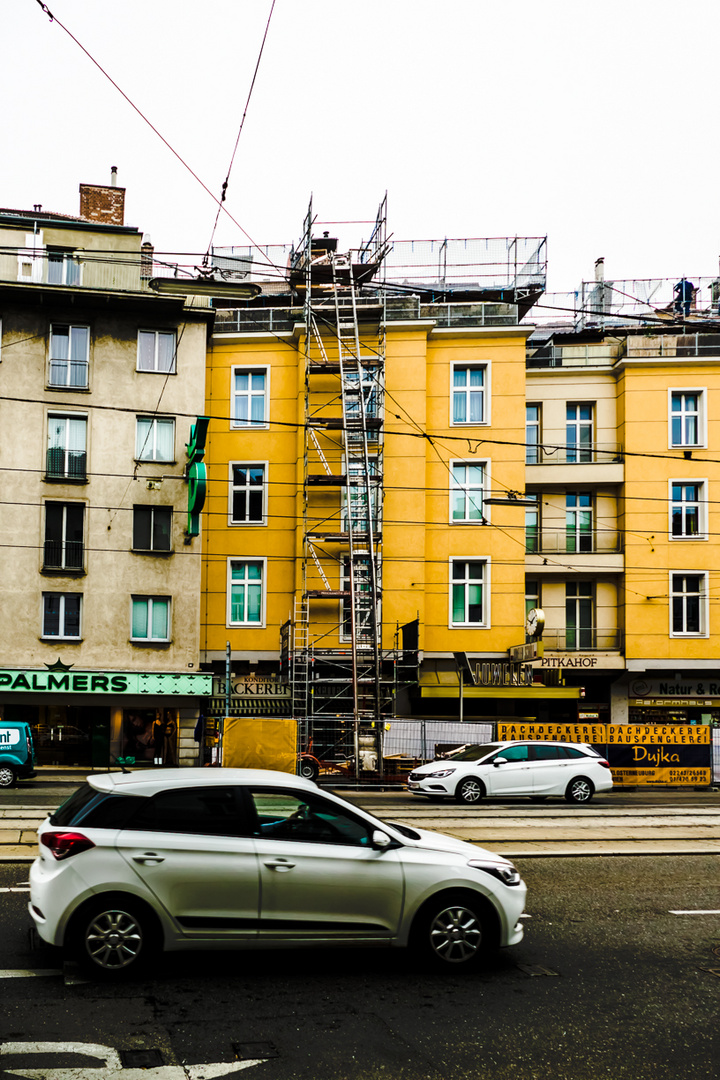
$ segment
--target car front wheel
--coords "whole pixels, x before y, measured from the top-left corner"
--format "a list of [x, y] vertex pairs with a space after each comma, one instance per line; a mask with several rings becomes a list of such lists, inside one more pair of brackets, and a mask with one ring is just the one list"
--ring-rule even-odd
[[152, 956], [156, 953], [159, 930], [154, 933], [155, 927], [151, 918], [146, 914], [141, 906], [123, 897], [101, 899], [83, 910], [75, 924], [74, 952], [77, 960], [86, 969], [100, 977], [117, 978], [136, 973], [145, 968]]
[[453, 969], [472, 966], [497, 947], [497, 935], [493, 920], [479, 897], [459, 893], [432, 900], [426, 904], [417, 917], [412, 936], [411, 943], [421, 960], [429, 963], [436, 968]]
[[485, 793], [484, 787], [481, 781], [473, 777], [467, 777], [459, 782], [455, 792], [455, 798], [457, 802], [468, 805], [472, 805], [481, 801]]
[[11, 765], [0, 765], [0, 788], [9, 788], [15, 786], [17, 779], [15, 771]]
[[578, 804], [584, 804], [590, 801], [594, 793], [594, 788], [592, 783], [587, 777], [575, 777], [569, 784], [565, 793], [565, 797], [568, 802]]

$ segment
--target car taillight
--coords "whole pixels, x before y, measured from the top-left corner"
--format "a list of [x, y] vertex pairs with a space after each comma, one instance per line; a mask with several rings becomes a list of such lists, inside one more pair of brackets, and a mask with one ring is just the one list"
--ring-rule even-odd
[[47, 846], [56, 860], [63, 860], [92, 848], [96, 845], [83, 834], [76, 832], [46, 832], [40, 837], [41, 843]]
[[609, 762], [603, 758], [599, 758], [597, 763], [609, 769], [610, 767]]

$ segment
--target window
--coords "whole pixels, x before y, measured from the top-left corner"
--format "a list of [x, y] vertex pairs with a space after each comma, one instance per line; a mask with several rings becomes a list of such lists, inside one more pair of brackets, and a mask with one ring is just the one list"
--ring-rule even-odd
[[50, 570], [82, 571], [84, 566], [84, 548], [83, 539], [84, 517], [84, 505], [76, 503], [45, 502], [45, 532], [43, 569]]
[[525, 611], [526, 617], [531, 610], [538, 609], [542, 607], [541, 601], [540, 584], [537, 579], [526, 579], [525, 586]]
[[530, 748], [526, 745], [517, 745], [513, 746], [505, 747], [493, 758], [489, 758], [490, 764], [499, 757], [504, 759], [509, 762], [521, 762], [528, 761], [530, 757]]
[[[344, 389], [346, 408], [346, 416], [357, 418], [364, 414], [365, 418], [372, 419], [379, 415], [380, 389], [377, 372], [369, 369], [363, 369], [361, 373], [357, 371], [345, 371]], [[361, 396], [362, 398], [362, 413], [361, 410]]]
[[[363, 463], [351, 462], [349, 467], [348, 484], [343, 492], [342, 527], [344, 531], [367, 532], [370, 524], [375, 532], [379, 526], [379, 509], [378, 462], [377, 457], [369, 456], [367, 463], [367, 473]], [[369, 495], [371, 520], [368, 522], [368, 493]]]
[[230, 463], [230, 524], [265, 524], [265, 499], [266, 495], [265, 472], [265, 464]]
[[253, 368], [247, 369], [233, 368], [233, 426], [238, 427], [252, 425], [264, 425], [267, 420], [267, 396], [268, 370], [264, 368]]
[[566, 552], [593, 552], [593, 514], [591, 493], [586, 491], [567, 491], [566, 496]]
[[43, 598], [43, 613], [42, 636], [47, 637], [70, 639], [79, 639], [81, 632], [81, 619], [82, 595], [70, 593], [44, 593]]
[[145, 461], [174, 462], [175, 421], [171, 418], [138, 417], [136, 431], [136, 459]]
[[568, 463], [586, 463], [593, 461], [593, 403], [566, 403], [566, 459]]
[[541, 406], [538, 404], [528, 404], [526, 407], [526, 463], [531, 464], [536, 464], [540, 462], [540, 434]]
[[86, 456], [87, 417], [76, 414], [63, 415], [50, 414], [48, 418], [48, 445], [46, 467], [46, 478], [76, 481], [86, 481]]
[[451, 626], [487, 626], [486, 608], [487, 604], [486, 597], [488, 566], [487, 560], [450, 559], [451, 575]]
[[698, 447], [705, 444], [704, 417], [704, 390], [671, 390], [670, 395], [670, 447]]
[[135, 505], [133, 509], [133, 549], [137, 551], [158, 552], [167, 552], [171, 550], [172, 523], [172, 508], [164, 507]]
[[536, 495], [528, 495], [527, 497], [536, 500], [536, 506], [532, 507], [527, 507], [525, 511], [525, 547], [527, 553], [538, 553], [540, 549], [540, 507]]
[[706, 573], [695, 573], [681, 572], [671, 574], [671, 636], [708, 636], [707, 607], [708, 598]]
[[235, 788], [209, 786], [161, 792], [149, 799], [142, 799], [139, 811], [124, 827], [134, 831], [138, 830], [165, 833], [184, 833], [220, 837], [239, 836], [246, 832], [238, 804]]
[[702, 539], [707, 538], [705, 520], [706, 500], [704, 494], [704, 481], [670, 481], [671, 492], [670, 513], [671, 526], [670, 533], [672, 539]]
[[[354, 563], [356, 610], [355, 638], [357, 643], [364, 644], [372, 641], [374, 614], [372, 598], [372, 567], [369, 557], [356, 556]], [[350, 557], [344, 556], [342, 562], [341, 590], [349, 595], [341, 599], [341, 641], [351, 641], [353, 634], [353, 606], [351, 597], [352, 583], [350, 574], [351, 562]]]
[[228, 621], [229, 625], [244, 626], [264, 626], [263, 596], [265, 559], [248, 561], [242, 560], [229, 560], [229, 604]]
[[140, 330], [138, 334], [138, 347], [137, 370], [145, 372], [158, 372], [163, 373], [174, 372], [176, 368], [176, 347], [175, 342], [176, 336], [174, 331], [148, 331]]
[[47, 252], [47, 282], [51, 284], [73, 286], [80, 285], [80, 264], [72, 250], [48, 247]]
[[574, 582], [566, 584], [566, 649], [594, 649], [594, 602], [593, 585], [589, 582]]
[[488, 423], [486, 395], [486, 376], [488, 369], [488, 365], [459, 366], [453, 365], [452, 418], [452, 424], [483, 424]]
[[170, 614], [170, 599], [165, 597], [140, 597], [132, 598], [132, 613], [131, 636], [132, 640], [142, 642], [169, 642]]
[[88, 389], [88, 384], [90, 331], [88, 327], [55, 324], [51, 327], [50, 342], [50, 363], [49, 386], [60, 387], [70, 389]]
[[457, 523], [484, 523], [483, 506], [483, 498], [485, 482], [485, 463], [473, 463], [451, 462], [451, 521]]
[[343, 808], [329, 802], [318, 795], [307, 793], [295, 794], [281, 790], [271, 791], [254, 790], [250, 793], [257, 817], [256, 835], [264, 839], [279, 839], [287, 841], [330, 843], [357, 846], [370, 846], [370, 826], [352, 815]]

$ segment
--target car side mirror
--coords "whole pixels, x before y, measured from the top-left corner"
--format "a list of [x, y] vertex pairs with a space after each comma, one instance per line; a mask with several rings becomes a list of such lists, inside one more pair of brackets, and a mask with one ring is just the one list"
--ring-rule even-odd
[[497, 766], [509, 763], [507, 758], [500, 756], [493, 759], [493, 766]]
[[375, 848], [383, 850], [391, 846], [392, 842], [391, 838], [384, 832], [377, 829], [373, 831], [371, 839], [372, 845]]

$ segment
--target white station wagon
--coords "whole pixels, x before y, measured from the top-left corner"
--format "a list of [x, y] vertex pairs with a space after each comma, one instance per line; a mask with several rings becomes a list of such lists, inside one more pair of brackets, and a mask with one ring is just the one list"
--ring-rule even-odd
[[440, 968], [470, 965], [495, 948], [520, 943], [526, 888], [512, 863], [484, 849], [450, 837], [380, 820], [302, 778], [271, 771], [203, 768], [92, 775], [38, 830], [40, 855], [31, 867], [29, 912], [42, 940], [64, 948], [97, 975], [118, 975], [144, 967], [155, 954], [164, 950], [323, 946], [409, 946]]
[[614, 786], [609, 764], [591, 745], [554, 742], [514, 742], [466, 745], [442, 758], [416, 768], [408, 777], [408, 791], [431, 799], [450, 798], [468, 805], [476, 804], [485, 796], [507, 797], [526, 796], [538, 801], [550, 796], [564, 796], [568, 802], [581, 804], [589, 802], [595, 792], [609, 791]]

